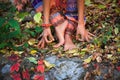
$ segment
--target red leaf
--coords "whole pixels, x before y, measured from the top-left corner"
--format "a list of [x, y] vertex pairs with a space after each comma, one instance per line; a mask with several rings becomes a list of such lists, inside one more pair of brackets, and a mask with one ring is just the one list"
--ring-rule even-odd
[[18, 11], [22, 10], [23, 6], [23, 5], [19, 3], [18, 5], [17, 3], [16, 9], [17, 7]]
[[14, 64], [13, 64], [10, 69], [10, 72], [19, 71], [20, 64], [18, 63]]
[[38, 65], [37, 68], [37, 72], [45, 73], [44, 72], [44, 65]]
[[28, 71], [29, 70], [23, 70], [22, 74], [23, 78], [23, 79], [30, 80], [30, 75]]
[[95, 70], [98, 66], [98, 64], [94, 64]]
[[12, 80], [21, 80], [19, 72], [18, 74], [12, 74], [12, 76], [10, 76], [14, 79]]
[[15, 6], [18, 2], [18, 0], [14, 0], [14, 1]]
[[11, 61], [15, 61], [19, 59], [19, 56], [17, 54], [13, 54], [7, 58]]
[[117, 67], [116, 67], [119, 72], [120, 70], [120, 66], [119, 66]]
[[21, 2], [26, 4], [28, 0], [21, 0], [23, 1]]
[[43, 64], [43, 60], [38, 60], [38, 64], [41, 65]]
[[44, 75], [42, 75], [36, 74], [38, 75], [34, 75], [33, 79], [36, 80], [45, 80]]

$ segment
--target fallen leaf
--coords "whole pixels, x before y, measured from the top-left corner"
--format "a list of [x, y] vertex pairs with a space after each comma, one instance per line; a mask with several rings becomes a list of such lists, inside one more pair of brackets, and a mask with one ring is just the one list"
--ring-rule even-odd
[[15, 74], [13, 74], [10, 76], [14, 79], [12, 80], [21, 80], [21, 78], [19, 73]]
[[38, 64], [41, 65], [43, 64], [43, 60], [38, 60]]
[[44, 65], [38, 65], [37, 68], [37, 72], [45, 73], [44, 72], [44, 68], [45, 70]]
[[23, 6], [22, 4], [17, 4], [16, 9], [17, 7], [18, 11], [22, 10]]
[[29, 61], [35, 64], [37, 64], [37, 59], [33, 57], [30, 57], [26, 59], [30, 60]]
[[22, 73], [23, 79], [30, 80], [30, 75], [28, 71], [29, 70], [23, 70]]
[[69, 53], [67, 54], [72, 53], [70, 54], [78, 52], [78, 49], [71, 49], [73, 50], [68, 50], [64, 53]]
[[29, 40], [28, 43], [30, 45], [35, 45], [33, 44], [37, 43], [35, 39], [33, 39], [33, 38]]
[[28, 0], [21, 0], [23, 1], [21, 2], [26, 4]]
[[42, 13], [38, 12], [40, 13], [36, 13], [34, 16], [34, 21], [37, 23], [41, 23], [42, 22], [42, 18], [40, 17], [42, 17]]
[[84, 60], [83, 64], [86, 64], [91, 62], [92, 58], [92, 56], [89, 56], [88, 58]]
[[42, 75], [36, 74], [35, 76], [34, 74], [33, 80], [45, 80], [45, 79], [44, 75]]
[[17, 71], [18, 73], [20, 65], [19, 63], [16, 63], [12, 65], [10, 69], [10, 71], [11, 73], [15, 71]]
[[8, 60], [13, 61], [15, 61], [19, 59], [19, 56], [16, 54], [10, 54], [12, 55], [8, 56]]
[[98, 63], [103, 61], [102, 60], [102, 59], [99, 55], [96, 59], [96, 60]]
[[118, 66], [116, 67], [119, 72], [120, 70], [120, 66]]
[[112, 54], [108, 54], [107, 57], [109, 59], [113, 58], [112, 57]]
[[51, 64], [45, 60], [44, 59], [44, 63], [47, 68], [47, 70], [51, 69], [51, 68], [55, 67], [55, 64]]
[[30, 53], [31, 55], [35, 55], [37, 52], [37, 50], [31, 50]]

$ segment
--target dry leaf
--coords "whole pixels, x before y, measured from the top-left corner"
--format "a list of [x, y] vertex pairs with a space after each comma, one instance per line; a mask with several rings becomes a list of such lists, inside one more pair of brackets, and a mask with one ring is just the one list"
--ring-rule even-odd
[[90, 56], [86, 59], [85, 59], [83, 64], [86, 64], [91, 62], [92, 58], [92, 56]]
[[44, 59], [44, 63], [47, 68], [47, 70], [51, 69], [52, 68], [56, 66], [53, 64], [51, 64], [45, 60]]
[[35, 55], [37, 52], [37, 50], [31, 50], [30, 53], [31, 55]]
[[102, 62], [102, 59], [99, 55], [96, 59], [97, 62]]
[[30, 45], [35, 45], [33, 44], [37, 43], [35, 39], [33, 39], [33, 38], [29, 40], [28, 43]]

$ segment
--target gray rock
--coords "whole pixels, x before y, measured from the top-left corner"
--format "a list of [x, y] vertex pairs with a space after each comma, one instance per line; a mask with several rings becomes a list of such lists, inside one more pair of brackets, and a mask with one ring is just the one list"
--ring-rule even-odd
[[1, 72], [2, 74], [6, 74], [10, 72], [10, 69], [11, 65], [7, 64], [2, 68]]
[[82, 66], [82, 61], [79, 59], [73, 58], [69, 59], [63, 58], [59, 59], [55, 56], [50, 56], [52, 57], [47, 57], [46, 60], [51, 63], [56, 65], [55, 68], [52, 69], [48, 72], [46, 72], [46, 79], [44, 80], [80, 80], [85, 72], [84, 68]]

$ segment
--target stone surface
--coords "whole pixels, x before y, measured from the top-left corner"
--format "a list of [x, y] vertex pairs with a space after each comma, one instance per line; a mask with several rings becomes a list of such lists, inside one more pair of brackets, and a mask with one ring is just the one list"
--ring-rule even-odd
[[74, 58], [69, 59], [63, 58], [58, 59], [56, 56], [50, 56], [52, 57], [47, 57], [46, 60], [51, 63], [56, 65], [55, 68], [51, 69], [49, 72], [46, 72], [46, 79], [44, 80], [81, 80], [79, 79], [83, 78], [83, 76], [85, 73], [85, 71], [83, 67], [82, 66], [82, 61], [80, 59]]

